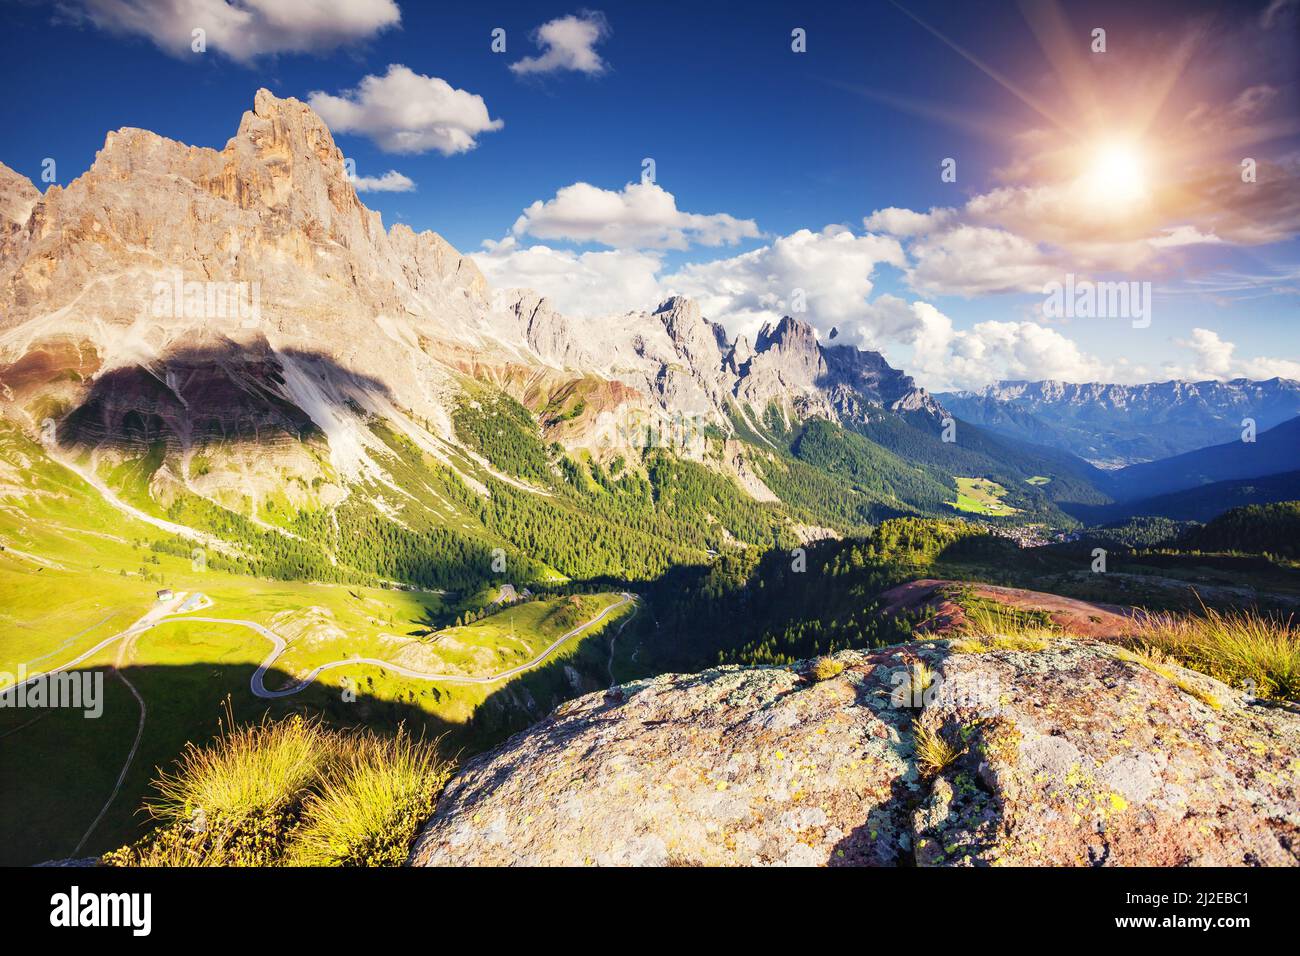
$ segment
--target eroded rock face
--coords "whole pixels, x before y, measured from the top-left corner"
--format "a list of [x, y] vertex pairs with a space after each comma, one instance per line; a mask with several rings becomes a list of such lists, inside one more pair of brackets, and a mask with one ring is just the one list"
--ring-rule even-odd
[[[470, 763], [454, 778], [411, 854], [416, 865], [1295, 865], [1300, 851], [1300, 716], [1289, 710], [1242, 702], [1231, 689], [1201, 675], [1174, 669], [1184, 688], [1100, 643], [1061, 641], [1042, 651], [960, 654], [938, 641], [834, 656], [840, 673], [817, 681], [809, 664], [786, 668], [723, 668], [696, 675], [667, 675], [575, 699], [537, 725]], [[960, 754], [937, 773], [917, 759], [917, 729], [936, 731]], [[903, 676], [920, 660], [940, 679], [922, 707], [910, 707]]]
[[[683, 455], [734, 475], [760, 501], [774, 496], [733, 447], [721, 458], [706, 456], [705, 429], [734, 435], [733, 415], [759, 419], [774, 405], [787, 420], [815, 417], [856, 420], [907, 409], [916, 388], [877, 353], [820, 345], [812, 326], [790, 317], [764, 330], [755, 346], [728, 338], [689, 298], [671, 297], [652, 310], [597, 317], [565, 316], [530, 290], [490, 290], [477, 265], [436, 234], [384, 223], [358, 198], [344, 158], [325, 123], [304, 103], [262, 89], [223, 149], [195, 147], [135, 127], [111, 131], [85, 174], [44, 191], [0, 163], [0, 415], [32, 433], [55, 403], [77, 417], [59, 423], [58, 439], [108, 467], [160, 440], [173, 456], [204, 457], [207, 489], [237, 501], [247, 484], [245, 469], [228, 461], [231, 435], [275, 449], [277, 464], [259, 471], [258, 486], [273, 493], [287, 472], [342, 496], [345, 483], [381, 475], [383, 450], [366, 428], [369, 415], [399, 422], [399, 430], [424, 429], [424, 449], [437, 457], [459, 441], [451, 425], [466, 374], [498, 383], [537, 410], [542, 389], [582, 388], [592, 398], [574, 418], [548, 425], [548, 439], [598, 454], [626, 454], [645, 419]], [[291, 449], [303, 417], [328, 441], [329, 468], [318, 468], [318, 449]], [[214, 365], [212, 381], [195, 382], [193, 367]], [[111, 374], [130, 384], [105, 401]], [[45, 371], [52, 361], [71, 354], [77, 362]], [[195, 395], [219, 397], [201, 414]], [[230, 361], [231, 352], [250, 353], [251, 362]]]

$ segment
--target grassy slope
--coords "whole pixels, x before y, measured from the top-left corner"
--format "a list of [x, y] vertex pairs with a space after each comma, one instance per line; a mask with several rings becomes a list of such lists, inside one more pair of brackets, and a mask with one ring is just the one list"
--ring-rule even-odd
[[[0, 504], [0, 625], [0, 671], [15, 674], [22, 663], [33, 673], [57, 667], [134, 622], [153, 606], [157, 587], [204, 592], [216, 602], [201, 615], [256, 621], [283, 635], [299, 634], [276, 666], [285, 676], [351, 655], [391, 658], [413, 645], [419, 652], [409, 666], [486, 675], [526, 662], [580, 620], [618, 599], [611, 594], [580, 597], [578, 609], [560, 615], [564, 597], [522, 605], [451, 632], [427, 650], [432, 622], [446, 617], [445, 597], [430, 592], [255, 578], [217, 570], [195, 571], [188, 559], [151, 551], [149, 545], [170, 537], [109, 507], [80, 479], [43, 457], [39, 448], [14, 432], [4, 432], [0, 446], [7, 490]], [[156, 766], [169, 764], [187, 740], [205, 740], [215, 732], [221, 703], [229, 694], [237, 719], [294, 708], [323, 711], [338, 721], [383, 725], [421, 718], [432, 731], [453, 730], [449, 746], [482, 746], [490, 733], [475, 722], [477, 710], [503, 686], [458, 686], [408, 679], [368, 664], [329, 671], [301, 694], [273, 704], [252, 697], [247, 680], [271, 649], [267, 641], [249, 629], [231, 625], [178, 621], [163, 624], [133, 639], [123, 670], [150, 708], [141, 747], [117, 800], [85, 850], [94, 853], [134, 837], [142, 821], [135, 813]], [[0, 758], [9, 766], [41, 767], [41, 772], [4, 775], [0, 832], [3, 862], [30, 862], [70, 854], [107, 797], [136, 734], [139, 708], [124, 684], [110, 676], [104, 682], [105, 712], [98, 720], [85, 720], [80, 711], [0, 709]], [[571, 692], [561, 665], [582, 655], [589, 680], [604, 677], [608, 640], [600, 635], [632, 609], [627, 607], [561, 647], [554, 663], [515, 679], [539, 708]], [[81, 669], [98, 670], [113, 665], [122, 642], [118, 640], [86, 661]], [[345, 678], [360, 698], [352, 704], [342, 701]]]
[[1008, 491], [1000, 484], [990, 479], [971, 477], [955, 477], [958, 494], [955, 502], [949, 502], [959, 511], [991, 516], [1006, 516], [1015, 513], [1019, 510], [1008, 505], [1003, 501]]

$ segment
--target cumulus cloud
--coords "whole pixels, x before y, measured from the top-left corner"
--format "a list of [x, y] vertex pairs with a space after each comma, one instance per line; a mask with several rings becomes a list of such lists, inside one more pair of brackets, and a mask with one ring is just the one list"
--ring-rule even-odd
[[954, 216], [955, 210], [948, 208], [932, 208], [927, 214], [897, 207], [889, 207], [876, 211], [864, 218], [864, 226], [868, 231], [881, 232], [900, 237], [910, 237], [935, 231]]
[[496, 289], [529, 288], [550, 299], [559, 311], [579, 316], [598, 316], [651, 307], [663, 298], [657, 277], [663, 263], [657, 253], [629, 250], [587, 251], [582, 253], [541, 245], [521, 246], [513, 236], [499, 242], [485, 241], [484, 250], [471, 256], [490, 283]]
[[559, 310], [589, 316], [646, 308], [671, 295], [685, 295], [698, 300], [704, 313], [727, 327], [732, 334], [757, 331], [763, 323], [796, 311], [795, 296], [801, 296], [807, 311], [798, 313], [826, 335], [837, 324], [845, 334], [865, 323], [873, 330], [885, 330], [889, 319], [872, 311], [867, 300], [874, 288], [873, 275], [879, 264], [901, 265], [903, 251], [895, 239], [875, 235], [856, 236], [841, 227], [829, 227], [819, 232], [802, 230], [740, 255], [685, 266], [664, 276], [662, 254], [653, 250], [617, 249], [606, 252], [577, 252], [540, 245], [524, 245], [512, 235], [501, 242], [488, 241], [474, 258], [494, 287], [530, 287], [555, 301]]
[[663, 280], [666, 293], [687, 295], [698, 300], [705, 314], [727, 326], [731, 332], [755, 333], [762, 325], [794, 310], [797, 297], [801, 296], [807, 312], [799, 314], [825, 335], [834, 327], [861, 320], [867, 299], [874, 287], [873, 276], [878, 264], [903, 265], [903, 250], [896, 239], [874, 235], [857, 236], [842, 227], [828, 227], [821, 231], [799, 230], [758, 249], [730, 258], [688, 265]]
[[405, 175], [395, 170], [391, 170], [379, 177], [357, 176], [350, 177], [350, 181], [358, 192], [409, 192], [415, 190], [415, 182]]
[[1187, 365], [1169, 364], [1166, 368], [1169, 375], [1192, 380], [1248, 378], [1258, 380], [1280, 377], [1300, 380], [1300, 361], [1262, 357], [1244, 358], [1236, 355], [1236, 344], [1223, 339], [1213, 330], [1198, 327], [1193, 329], [1190, 338], [1175, 340], [1175, 344], [1193, 353], [1193, 361]]
[[517, 75], [542, 74], [565, 70], [597, 75], [604, 73], [608, 66], [595, 49], [596, 44], [607, 38], [611, 31], [604, 14], [598, 11], [584, 11], [578, 14], [561, 17], [544, 23], [533, 32], [532, 38], [542, 52], [539, 56], [526, 57], [510, 65], [509, 69]]
[[279, 53], [323, 52], [368, 38], [400, 23], [400, 12], [394, 0], [67, 0], [58, 4], [59, 12], [74, 22], [88, 22], [111, 33], [145, 36], [164, 52], [179, 57], [192, 56], [193, 30], [203, 29], [208, 50], [246, 64], [260, 56]]
[[910, 249], [914, 264], [908, 271], [909, 283], [919, 292], [933, 295], [956, 294], [966, 296], [1005, 292], [1042, 292], [1045, 283], [1061, 277], [1061, 266], [1055, 262], [1034, 243], [1010, 232], [992, 228], [961, 225], [933, 236], [926, 236], [914, 242]]
[[1113, 380], [1114, 370], [1081, 350], [1077, 344], [1057, 330], [1029, 321], [985, 321], [965, 330], [957, 329], [950, 318], [930, 303], [920, 300], [909, 302], [888, 294], [879, 296], [868, 305], [855, 329], [862, 345], [880, 350], [894, 344], [911, 347], [904, 367], [921, 384], [934, 391], [978, 387], [999, 379], [1057, 379], [1069, 381]]
[[333, 95], [318, 90], [309, 94], [308, 103], [336, 133], [356, 133], [366, 136], [386, 152], [404, 154], [423, 153], [436, 150], [446, 156], [474, 149], [480, 134], [502, 128], [503, 120], [491, 118], [483, 97], [453, 87], [443, 79], [419, 74], [400, 64], [392, 64], [384, 76], [366, 75], [354, 89]]
[[708, 214], [687, 213], [678, 209], [673, 195], [654, 183], [629, 183], [620, 191], [606, 190], [581, 181], [560, 189], [554, 198], [529, 205], [513, 225], [512, 232], [517, 238], [529, 235], [542, 239], [597, 243], [616, 248], [645, 248], [684, 249], [693, 244], [712, 246], [735, 243], [744, 238], [756, 238], [759, 232], [754, 220], [741, 220], [724, 213]]
[[[1115, 375], [1109, 366], [1081, 350], [1075, 342], [1055, 329], [1027, 321], [987, 321], [978, 323], [968, 330], [953, 330], [948, 319], [927, 303], [919, 303], [917, 308], [932, 315], [915, 349], [914, 374], [935, 386], [977, 387], [994, 380], [1009, 379], [1039, 380], [1052, 379], [1075, 382], [1113, 380]], [[927, 338], [928, 334], [935, 336], [933, 345]]]
[[705, 316], [724, 325], [730, 334], [755, 335], [762, 325], [791, 313], [810, 323], [827, 342], [831, 328], [839, 330], [835, 342], [883, 351], [900, 362], [922, 384], [934, 390], [975, 387], [1000, 378], [1099, 380], [1114, 376], [1114, 370], [1084, 352], [1060, 331], [1029, 321], [986, 321], [962, 331], [933, 304], [874, 292], [880, 266], [902, 267], [906, 261], [901, 243], [893, 236], [856, 235], [843, 227], [830, 226], [820, 231], [801, 230], [739, 255], [684, 266], [665, 275], [660, 252], [628, 249], [581, 253], [539, 245], [525, 246], [513, 235], [500, 242], [488, 242], [473, 258], [495, 288], [528, 287], [552, 300], [560, 311], [588, 317], [645, 309], [673, 294], [697, 299]]

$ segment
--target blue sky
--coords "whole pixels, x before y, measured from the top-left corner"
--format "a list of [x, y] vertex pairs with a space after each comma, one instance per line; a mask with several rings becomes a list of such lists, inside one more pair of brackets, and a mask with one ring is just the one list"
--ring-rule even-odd
[[[1296, 330], [1300, 261], [1294, 208], [1223, 186], [1237, 176], [1237, 155], [1253, 155], [1267, 172], [1258, 185], [1295, 194], [1300, 137], [1283, 119], [1296, 106], [1295, 3], [1283, 0], [1221, 8], [1206, 3], [1061, 4], [1066, 43], [1087, 59], [1082, 80], [1041, 20], [1036, 31], [1014, 5], [930, 2], [817, 4], [599, 4], [606, 29], [589, 48], [604, 68], [513, 72], [509, 65], [542, 52], [531, 33], [562, 16], [596, 20], [582, 8], [518, 3], [456, 5], [400, 3], [400, 25], [383, 10], [390, 0], [365, 0], [379, 26], [302, 24], [299, 44], [293, 27], [264, 27], [256, 41], [212, 29], [208, 51], [189, 53], [183, 25], [152, 14], [150, 0], [74, 0], [57, 6], [10, 4], [0, 51], [10, 95], [0, 102], [1, 161], [39, 183], [44, 158], [53, 157], [64, 185], [88, 168], [108, 129], [136, 125], [197, 146], [224, 146], [261, 85], [282, 96], [343, 95], [398, 64], [478, 98], [501, 127], [476, 133], [465, 152], [392, 152], [373, 134], [334, 131], [362, 177], [397, 171], [415, 183], [409, 192], [366, 192], [362, 199], [391, 222], [436, 230], [464, 252], [477, 252], [494, 284], [531, 280], [568, 309], [653, 306], [636, 296], [685, 291], [736, 333], [793, 307], [792, 287], [806, 287], [810, 322], [881, 351], [935, 388], [1008, 377], [1138, 378], [1300, 375], [1300, 334]], [[655, 181], [681, 213], [753, 224], [732, 243], [712, 245], [687, 229], [683, 241], [654, 244], [614, 223], [604, 242], [538, 215], [506, 247], [486, 256], [482, 243], [506, 238], [524, 209], [580, 182], [617, 194], [640, 179], [642, 158], [655, 159]], [[1141, 214], [1123, 207], [1110, 225], [1068, 205], [1089, 200], [1087, 154], [1106, 145], [1142, 100], [1171, 72], [1174, 78], [1141, 135]], [[1051, 320], [1040, 315], [1043, 282], [1069, 274], [1153, 283], [1152, 325], [1138, 330], [1122, 318]], [[907, 235], [863, 222], [878, 210], [948, 210]], [[1200, 40], [1181, 70], [1158, 70], [1190, 32]], [[1072, 140], [1084, 170], [1063, 169], [1053, 145]], [[1233, 135], [1271, 123], [1271, 136], [1228, 149]], [[1089, 51], [1091, 28], [1107, 29], [1107, 52]], [[1185, 142], [1190, 116], [1205, 124], [1199, 146]], [[941, 182], [939, 162], [957, 158], [957, 182]], [[807, 30], [807, 53], [790, 50], [794, 27]], [[506, 30], [506, 53], [491, 52], [491, 31]], [[1246, 90], [1262, 89], [1246, 109], [1228, 110]], [[835, 242], [823, 230], [832, 224], [853, 234]], [[213, 0], [189, 0], [196, 20]], [[1070, 185], [1073, 198], [1057, 203], [1052, 191]]]

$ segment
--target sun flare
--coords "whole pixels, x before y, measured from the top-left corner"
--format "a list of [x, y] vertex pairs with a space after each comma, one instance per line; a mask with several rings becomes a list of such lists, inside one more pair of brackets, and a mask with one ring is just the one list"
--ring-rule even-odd
[[1121, 141], [1113, 141], [1102, 144], [1091, 154], [1083, 179], [1084, 185], [1091, 200], [1101, 203], [1131, 203], [1142, 199], [1147, 193], [1146, 164], [1143, 152], [1135, 144]]

